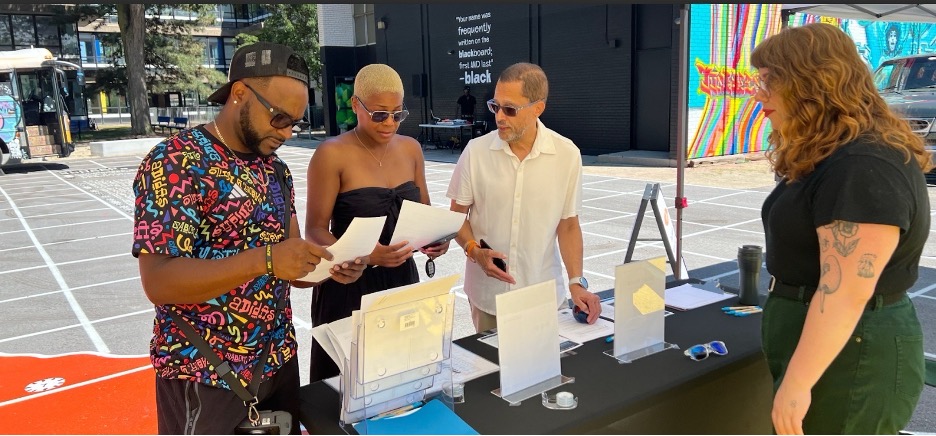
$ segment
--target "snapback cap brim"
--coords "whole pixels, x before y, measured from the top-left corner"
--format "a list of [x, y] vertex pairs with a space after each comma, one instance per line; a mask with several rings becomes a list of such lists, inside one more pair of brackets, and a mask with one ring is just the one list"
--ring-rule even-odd
[[218, 89], [207, 98], [208, 102], [216, 103], [221, 105], [225, 104], [231, 90], [233, 84], [236, 80], [229, 82], [220, 88]]

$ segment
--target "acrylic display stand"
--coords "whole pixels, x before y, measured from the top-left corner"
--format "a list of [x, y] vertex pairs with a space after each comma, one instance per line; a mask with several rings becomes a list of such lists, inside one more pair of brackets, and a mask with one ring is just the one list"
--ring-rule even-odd
[[678, 349], [676, 345], [664, 341], [665, 287], [666, 257], [660, 257], [652, 259], [622, 264], [615, 268], [615, 316], [613, 349], [605, 351], [604, 354], [614, 358], [621, 363], [626, 363], [673, 348]]

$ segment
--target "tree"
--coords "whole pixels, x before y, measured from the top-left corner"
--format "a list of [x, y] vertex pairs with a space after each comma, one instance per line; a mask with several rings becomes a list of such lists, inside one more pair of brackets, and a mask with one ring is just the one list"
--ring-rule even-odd
[[[112, 67], [99, 70], [95, 85], [90, 91], [98, 90], [111, 91], [127, 97], [131, 112], [131, 130], [134, 135], [145, 135], [151, 133], [148, 94], [169, 91], [193, 91], [205, 96], [227, 80], [224, 74], [212, 68], [204, 67], [203, 45], [193, 38], [192, 32], [213, 21], [214, 4], [187, 5], [175, 4], [126, 5], [102, 5], [78, 7], [77, 14], [79, 19], [90, 21], [116, 12], [121, 35], [107, 35], [101, 39], [110, 53]], [[163, 19], [172, 15], [171, 9], [192, 12], [194, 20]]]
[[321, 78], [322, 69], [318, 31], [317, 4], [298, 4], [265, 4], [261, 6], [271, 14], [262, 24], [262, 28], [255, 32], [238, 34], [235, 38], [238, 47], [260, 41], [273, 42], [289, 46], [298, 54], [306, 60], [310, 70], [310, 79], [317, 83], [322, 83]]

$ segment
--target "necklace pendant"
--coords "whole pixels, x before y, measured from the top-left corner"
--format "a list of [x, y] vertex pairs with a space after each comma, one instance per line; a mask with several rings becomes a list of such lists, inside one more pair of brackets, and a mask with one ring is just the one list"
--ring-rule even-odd
[[382, 162], [377, 162], [379, 163], [379, 167], [382, 167]]

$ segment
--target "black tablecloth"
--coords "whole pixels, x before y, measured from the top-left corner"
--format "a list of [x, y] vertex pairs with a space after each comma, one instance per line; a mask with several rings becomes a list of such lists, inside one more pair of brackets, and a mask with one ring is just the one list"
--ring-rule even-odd
[[[735, 317], [722, 314], [721, 305], [738, 305], [735, 297], [728, 300], [685, 312], [677, 312], [665, 320], [665, 341], [679, 345], [680, 350], [668, 350], [624, 364], [602, 353], [613, 347], [602, 339], [590, 341], [561, 359], [562, 375], [575, 377], [575, 383], [564, 385], [549, 392], [568, 391], [578, 397], [578, 408], [571, 410], [549, 410], [542, 405], [539, 396], [524, 400], [520, 406], [512, 406], [490, 393], [500, 385], [498, 372], [468, 382], [465, 387], [465, 403], [455, 405], [455, 412], [481, 434], [505, 434], [686, 433], [693, 434], [716, 433], [770, 434], [771, 381], [760, 346], [760, 315]], [[338, 425], [339, 395], [322, 381], [301, 387], [301, 420], [310, 433], [345, 433]], [[713, 340], [724, 340], [729, 352], [726, 356], [713, 355], [697, 363], [682, 354], [684, 350], [693, 345]], [[493, 362], [498, 362], [496, 349], [478, 341], [479, 334], [454, 341], [458, 345]]]

